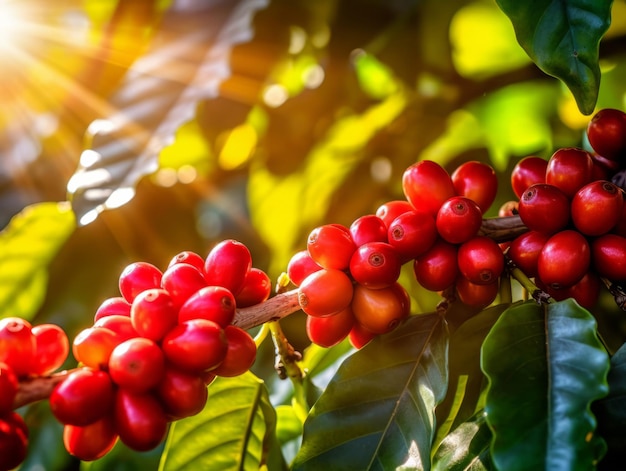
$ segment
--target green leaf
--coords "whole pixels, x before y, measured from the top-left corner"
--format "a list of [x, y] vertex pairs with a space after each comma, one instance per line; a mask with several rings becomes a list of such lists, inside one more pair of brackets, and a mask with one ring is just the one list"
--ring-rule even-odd
[[518, 41], [536, 65], [546, 73], [563, 81], [572, 92], [581, 112], [588, 115], [593, 112], [598, 96], [601, 75], [599, 65], [599, 42], [610, 25], [612, 0], [539, 0], [528, 2], [513, 0], [496, 0], [502, 10], [512, 21]]
[[486, 415], [484, 411], [480, 411], [467, 421], [461, 424], [443, 440], [433, 459], [433, 471], [485, 471], [495, 469], [491, 460], [489, 448], [491, 444], [492, 434], [486, 422]]
[[75, 218], [68, 203], [41, 203], [27, 207], [11, 219], [8, 225], [0, 234], [0, 317], [16, 316], [31, 320], [37, 312], [44, 300], [48, 278], [48, 265], [75, 229]]
[[607, 378], [609, 358], [597, 336], [595, 318], [573, 300], [568, 300], [543, 306], [531, 301], [512, 307], [503, 313], [483, 343], [482, 352], [482, 367], [489, 380], [486, 401], [487, 422], [494, 433], [492, 448], [492, 458], [498, 469], [510, 471], [523, 470], [552, 470], [557, 469], [590, 470], [602, 455], [604, 442], [595, 432], [596, 420], [589, 407], [593, 401], [606, 395], [608, 391]]
[[337, 373], [315, 405], [305, 423], [302, 447], [294, 461], [293, 470], [345, 469], [376, 470], [395, 469], [405, 467], [409, 469], [429, 469], [431, 446], [435, 428], [434, 408], [445, 396], [447, 385], [447, 326], [440, 316], [432, 313], [413, 317], [392, 333], [378, 337], [344, 361]]
[[233, 469], [257, 471], [265, 461], [275, 435], [276, 417], [275, 412], [269, 401], [269, 396], [263, 381], [249, 372], [233, 378], [218, 378], [210, 385], [209, 398], [203, 411], [197, 415], [172, 423], [159, 469], [161, 471], [204, 470], [202, 471]]

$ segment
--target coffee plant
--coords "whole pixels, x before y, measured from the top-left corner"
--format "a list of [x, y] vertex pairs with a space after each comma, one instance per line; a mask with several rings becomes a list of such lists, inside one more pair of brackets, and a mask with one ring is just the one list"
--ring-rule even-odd
[[626, 116], [626, 3], [601, 0], [436, 2], [234, 0], [44, 2], [29, 0], [1, 4], [0, 53], [4, 110], [0, 112], [2, 230], [0, 240], [0, 470], [356, 470], [622, 470], [626, 459]]

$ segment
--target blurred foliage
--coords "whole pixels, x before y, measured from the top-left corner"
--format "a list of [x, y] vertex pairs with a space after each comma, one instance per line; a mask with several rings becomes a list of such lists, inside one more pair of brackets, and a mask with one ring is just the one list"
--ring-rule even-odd
[[[92, 323], [95, 310], [104, 298], [117, 295], [117, 277], [128, 263], [142, 259], [163, 268], [178, 251], [193, 250], [205, 255], [213, 243], [232, 236], [250, 247], [255, 265], [266, 270], [275, 281], [294, 252], [304, 248], [309, 230], [325, 222], [349, 223], [389, 200], [402, 198], [401, 176], [405, 168], [419, 159], [434, 159], [451, 171], [463, 160], [480, 160], [492, 164], [499, 175], [499, 196], [487, 216], [495, 216], [499, 205], [514, 198], [509, 182], [510, 172], [517, 159], [533, 153], [548, 158], [556, 147], [581, 145], [588, 117], [581, 114], [569, 89], [534, 65], [517, 42], [511, 23], [493, 0], [317, 0], [272, 0], [251, 19], [251, 37], [233, 46], [228, 57], [229, 72], [212, 96], [202, 99], [159, 156], [157, 167], [137, 183], [131, 202], [101, 214], [91, 223], [76, 228], [61, 205], [48, 205], [68, 200], [67, 186], [79, 165], [90, 123], [128, 109], [115, 106], [129, 68], [157, 46], [151, 42], [165, 26], [184, 31], [187, 25], [174, 20], [177, 5], [195, 6], [203, 1], [63, 0], [4, 2], [0, 10], [16, 19], [0, 23], [0, 99], [0, 227], [5, 227], [0, 255], [2, 316], [25, 315], [35, 323], [54, 322], [63, 326], [71, 337]], [[601, 76], [597, 106], [626, 109], [626, 1], [614, 0], [611, 24], [599, 47]], [[273, 405], [279, 405], [279, 438], [287, 442], [300, 430], [289, 408], [289, 386], [275, 377], [272, 347], [264, 343], [253, 371], [267, 383]], [[28, 411], [37, 427], [37, 438], [32, 441], [29, 460], [48, 469], [78, 469], [78, 465], [49, 437], [58, 436], [58, 424], [41, 411]], [[609, 345], [620, 345], [626, 336], [626, 324], [610, 299], [601, 299], [599, 306], [605, 313], [599, 327]], [[303, 316], [299, 312], [280, 322], [287, 336], [298, 350], [308, 348]], [[106, 462], [106, 470], [131, 469], [124, 463], [141, 462], [146, 470], [156, 467], [156, 458], [121, 450]], [[437, 297], [415, 288], [411, 294], [420, 311], [432, 311]], [[19, 224], [32, 219], [33, 231], [19, 235]], [[347, 353], [345, 345], [330, 354], [334, 364]], [[28, 250], [17, 273], [8, 264]], [[318, 376], [312, 380], [322, 390], [331, 378]], [[185, 63], [163, 65], [163, 76]], [[29, 259], [36, 256], [38, 265], [29, 268]], [[17, 288], [17, 296], [3, 294]]]

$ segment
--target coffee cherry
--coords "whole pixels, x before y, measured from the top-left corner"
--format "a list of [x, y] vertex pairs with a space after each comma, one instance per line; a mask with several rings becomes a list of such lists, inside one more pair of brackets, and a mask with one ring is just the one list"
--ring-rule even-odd
[[578, 231], [588, 236], [598, 236], [606, 233], [616, 226], [622, 213], [624, 194], [622, 190], [612, 183], [607, 181], [598, 180], [588, 184], [579, 190], [575, 195], [571, 203], [571, 214], [574, 225]]
[[205, 259], [197, 253], [192, 251], [184, 251], [179, 253], [171, 259], [168, 265], [170, 269], [173, 265], [182, 263], [192, 265], [201, 272], [205, 271], [204, 270]]
[[28, 451], [28, 429], [22, 417], [16, 412], [11, 411], [4, 414], [0, 415], [0, 470], [8, 471], [18, 467], [25, 459]]
[[[156, 289], [152, 288], [145, 291], [139, 294], [132, 303], [130, 319], [134, 328], [139, 335], [155, 341], [161, 340], [165, 334], [171, 330], [176, 325], [178, 317], [178, 310], [172, 297], [169, 292], [163, 289]], [[177, 265], [177, 266], [190, 268], [197, 271], [196, 269], [188, 265]]]
[[107, 367], [110, 355], [114, 348], [122, 341], [122, 337], [116, 332], [110, 329], [103, 327], [94, 327], [83, 329], [74, 339], [72, 346], [72, 351], [74, 356], [77, 361], [85, 365], [94, 369], [104, 369]]
[[113, 297], [105, 299], [97, 309], [94, 316], [94, 323], [98, 321], [101, 318], [111, 315], [121, 315], [130, 316], [131, 305], [125, 298], [121, 297]]
[[140, 336], [133, 326], [131, 318], [123, 315], [111, 315], [102, 318], [94, 323], [93, 327], [98, 328], [103, 327], [116, 333], [120, 343], [131, 338], [139, 337]]
[[448, 242], [454, 244], [460, 244], [475, 236], [480, 228], [482, 221], [482, 215], [481, 208], [473, 201], [465, 197], [455, 196], [445, 201], [437, 213], [436, 222], [437, 231], [442, 238]]
[[11, 368], [5, 363], [0, 363], [0, 417], [13, 410], [13, 405], [18, 389], [18, 381], [17, 377]]
[[404, 213], [395, 218], [389, 226], [388, 233], [389, 244], [397, 251], [400, 256], [402, 262], [413, 259], [421, 255], [431, 248], [438, 236], [437, 232], [435, 219], [431, 214], [421, 211], [410, 210]]
[[616, 109], [607, 108], [597, 111], [588, 124], [586, 132], [590, 144], [594, 151], [606, 158], [615, 161], [621, 161], [626, 153], [626, 113]]
[[5, 363], [12, 368], [13, 372], [19, 377], [28, 375], [33, 371], [33, 367], [35, 363], [36, 349], [36, 339], [33, 333], [31, 324], [27, 321], [18, 317], [7, 317], [0, 320], [0, 361]]
[[331, 269], [323, 269], [312, 274], [307, 277], [298, 288], [298, 299], [301, 309], [306, 313], [313, 316], [322, 317], [334, 314], [346, 308], [351, 303], [353, 292], [353, 285], [351, 279], [343, 271]]
[[423, 211], [435, 216], [443, 203], [448, 199], [456, 195], [453, 183], [447, 171], [437, 163], [433, 161], [425, 160], [416, 163], [407, 168], [403, 174], [402, 183], [403, 190], [406, 197], [416, 210]]
[[375, 289], [385, 288], [396, 282], [400, 274], [401, 268], [401, 262], [395, 249], [391, 245], [381, 242], [371, 242], [360, 246], [354, 253], [350, 262], [350, 273], [356, 282], [368, 287]]
[[350, 307], [330, 316], [322, 317], [307, 316], [306, 321], [306, 330], [308, 338], [314, 343], [320, 346], [328, 348], [338, 344], [348, 336], [355, 323], [355, 319]]
[[271, 294], [272, 286], [269, 276], [262, 270], [258, 268], [252, 267], [246, 276], [242, 290], [236, 295], [236, 305], [241, 308], [247, 307], [259, 304], [267, 300]]
[[538, 260], [538, 275], [541, 281], [552, 288], [558, 289], [567, 287], [572, 285], [579, 281], [589, 269], [590, 261], [590, 247], [585, 237], [578, 232], [573, 230], [565, 230], [555, 234], [550, 237], [541, 250]]
[[201, 289], [188, 299], [178, 312], [178, 323], [193, 319], [206, 319], [214, 322], [224, 328], [230, 324], [234, 319], [236, 308], [236, 303], [235, 298], [229, 290], [220, 286], [209, 286]]
[[165, 359], [161, 349], [152, 339], [137, 337], [126, 340], [118, 345], [111, 354], [108, 365], [108, 371], [114, 383], [118, 386], [137, 393], [146, 392], [158, 384], [163, 377], [165, 366]]
[[252, 265], [252, 257], [248, 248], [243, 243], [230, 239], [221, 242], [211, 249], [205, 260], [204, 270], [206, 285], [213, 286], [221, 286], [230, 290], [232, 294], [236, 296], [243, 287], [245, 282], [245, 278]]
[[162, 380], [155, 389], [156, 395], [170, 421], [177, 420], [195, 415], [202, 411], [206, 403], [208, 396], [208, 389], [201, 375], [181, 371], [174, 367], [166, 367]]
[[174, 306], [178, 308], [183, 304], [196, 292], [207, 285], [205, 278], [203, 273], [195, 267], [189, 264], [179, 263], [168, 268], [163, 274], [161, 286], [170, 296]]
[[387, 242], [387, 226], [381, 218], [373, 214], [362, 216], [354, 221], [349, 228], [352, 239], [357, 247], [369, 242]]
[[527, 276], [531, 278], [537, 276], [537, 265], [540, 252], [550, 236], [536, 231], [529, 231], [519, 236], [511, 242], [507, 254], [517, 267]]
[[191, 319], [180, 323], [164, 336], [161, 346], [167, 361], [181, 370], [196, 373], [216, 368], [223, 360], [226, 354], [228, 346], [224, 331], [217, 323], [204, 319]]
[[478, 206], [483, 214], [488, 210], [495, 199], [497, 193], [498, 183], [497, 175], [491, 166], [478, 161], [469, 161], [462, 164], [452, 173], [451, 178], [457, 195], [465, 197], [475, 202]]
[[303, 250], [294, 254], [289, 261], [287, 268], [287, 273], [290, 280], [295, 286], [299, 286], [305, 278], [314, 272], [322, 269], [322, 267], [313, 260], [307, 250]]
[[593, 240], [591, 244], [591, 257], [595, 271], [601, 276], [613, 282], [622, 282], [626, 281], [626, 238], [615, 234], [605, 234]]
[[316, 228], [311, 231], [307, 240], [307, 249], [311, 257], [316, 263], [325, 268], [330, 269], [345, 270], [349, 268], [350, 259], [356, 248], [356, 246], [350, 235], [349, 230], [340, 226], [331, 224], [327, 224]]
[[489, 238], [484, 236], [477, 236], [459, 246], [457, 260], [460, 273], [472, 283], [482, 285], [495, 283], [504, 269], [504, 257], [501, 249], [496, 242]]
[[116, 443], [118, 437], [112, 416], [107, 416], [85, 426], [64, 425], [63, 430], [63, 441], [65, 448], [69, 454], [83, 461], [94, 461], [103, 457], [111, 450]]
[[568, 198], [555, 186], [546, 184], [533, 184], [523, 194], [520, 200], [518, 211], [522, 221], [529, 229], [548, 234], [553, 234], [565, 228], [569, 221], [570, 217], [570, 203]]
[[407, 292], [399, 283], [396, 283], [389, 287], [381, 289], [371, 289], [361, 285], [357, 284], [354, 289], [354, 294], [351, 305], [352, 312], [356, 320], [364, 329], [375, 334], [383, 334], [389, 332], [397, 327], [410, 313], [410, 299]]
[[554, 298], [558, 301], [570, 298], [574, 299], [583, 307], [590, 309], [594, 306], [599, 297], [602, 287], [602, 283], [598, 275], [593, 271], [588, 271], [578, 282], [571, 286], [560, 289], [555, 289], [550, 287], [546, 287], [546, 291]]
[[525, 191], [532, 185], [539, 183], [545, 183], [545, 176], [548, 163], [546, 160], [536, 156], [529, 156], [520, 160], [514, 167], [511, 173], [511, 186], [516, 196], [521, 199]]
[[592, 180], [593, 166], [593, 161], [589, 153], [580, 148], [561, 148], [554, 152], [548, 162], [546, 170], [545, 179], [546, 183], [555, 186], [569, 198], [573, 197], [577, 191]]
[[357, 349], [361, 349], [377, 336], [377, 334], [367, 331], [362, 325], [357, 322], [355, 322], [353, 326], [348, 335], [349, 341], [352, 346]]
[[382, 220], [387, 228], [388, 228], [395, 219], [400, 215], [408, 211], [414, 211], [415, 209], [411, 203], [405, 200], [394, 200], [385, 203], [379, 206], [374, 214]]
[[231, 377], [241, 375], [250, 369], [253, 365], [256, 359], [257, 349], [255, 342], [248, 332], [234, 325], [229, 325], [224, 330], [227, 340], [228, 346], [225, 357], [220, 365], [212, 371], [213, 374], [225, 377]]
[[476, 284], [471, 282], [463, 276], [458, 276], [455, 286], [457, 295], [461, 302], [467, 305], [478, 309], [482, 309], [488, 306], [496, 299], [499, 289], [499, 284], [497, 279], [494, 283], [484, 284]]
[[119, 288], [120, 292], [127, 302], [131, 303], [138, 294], [148, 289], [157, 288], [161, 287], [162, 272], [155, 266], [146, 262], [135, 262], [130, 264], [124, 269], [119, 278]]
[[51, 373], [60, 368], [67, 358], [70, 346], [68, 337], [64, 330], [59, 326], [54, 324], [47, 323], [34, 326], [31, 329], [36, 341], [36, 355], [33, 362], [31, 373], [37, 375], [46, 375]]
[[113, 403], [114, 392], [113, 385], [109, 376], [106, 372], [85, 367], [73, 371], [60, 383], [54, 388], [49, 398], [49, 402], [52, 413], [62, 424], [68, 424], [82, 426], [90, 424], [109, 414]]
[[115, 396], [114, 411], [114, 420], [117, 432], [121, 441], [129, 448], [136, 451], [147, 451], [153, 449], [164, 440], [167, 430], [167, 419], [164, 409], [153, 395], [148, 393], [140, 394], [133, 393], [124, 389], [118, 389]]
[[438, 240], [427, 252], [415, 259], [414, 264], [414, 274], [419, 284], [428, 290], [433, 291], [442, 291], [451, 286], [455, 281], [458, 275], [457, 252], [457, 246], [442, 240]]

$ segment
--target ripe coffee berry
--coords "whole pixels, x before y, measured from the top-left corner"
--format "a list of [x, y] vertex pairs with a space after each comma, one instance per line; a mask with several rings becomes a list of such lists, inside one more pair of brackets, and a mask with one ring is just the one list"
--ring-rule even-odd
[[36, 355], [34, 359], [31, 373], [38, 375], [46, 375], [51, 373], [60, 368], [68, 356], [70, 347], [67, 335], [63, 329], [57, 325], [47, 323], [36, 325], [31, 329], [36, 341]]
[[384, 224], [388, 228], [393, 221], [400, 215], [408, 211], [416, 210], [411, 203], [405, 200], [394, 200], [385, 203], [379, 206], [375, 212], [376, 216], [383, 220]]
[[480, 228], [482, 221], [482, 215], [481, 208], [473, 201], [465, 197], [457, 196], [449, 199], [442, 205], [437, 214], [436, 221], [436, 225], [437, 231], [441, 237], [449, 243], [460, 244], [475, 236]]
[[158, 384], [162, 379], [165, 368], [165, 361], [163, 353], [158, 344], [148, 338], [136, 337], [127, 340], [119, 344], [112, 352], [109, 361], [108, 370], [112, 380], [118, 386], [137, 393], [146, 392]]
[[316, 263], [325, 268], [331, 269], [344, 270], [349, 267], [350, 259], [357, 247], [351, 237], [349, 230], [338, 225], [328, 224], [313, 229], [309, 234], [307, 241], [307, 249], [311, 257]]
[[352, 223], [349, 229], [352, 239], [357, 247], [369, 242], [387, 242], [387, 227], [383, 219], [373, 214], [369, 214], [358, 218]]
[[593, 116], [588, 125], [586, 131], [589, 142], [595, 152], [608, 159], [621, 161], [626, 153], [626, 113], [616, 109], [606, 108], [600, 110]]
[[549, 295], [559, 301], [569, 298], [573, 298], [583, 307], [590, 309], [594, 306], [599, 297], [602, 287], [602, 283], [598, 275], [592, 271], [588, 271], [583, 277], [582, 279], [573, 285], [562, 289], [555, 289], [548, 287], [546, 289]]
[[18, 377], [27, 375], [32, 372], [35, 363], [36, 349], [36, 339], [33, 333], [31, 324], [27, 321], [18, 317], [7, 317], [0, 320], [0, 362], [6, 363]]
[[318, 317], [322, 317], [334, 314], [346, 308], [351, 303], [353, 292], [353, 284], [351, 279], [343, 271], [331, 269], [323, 269], [312, 274], [304, 280], [298, 289], [298, 300], [301, 308], [306, 314]]
[[459, 276], [455, 285], [457, 295], [461, 302], [469, 306], [481, 309], [487, 307], [494, 301], [497, 296], [499, 288], [499, 284], [497, 280], [495, 282], [488, 284], [479, 284], [471, 283], [468, 279], [463, 276]]
[[220, 286], [207, 286], [198, 291], [185, 302], [178, 312], [178, 323], [188, 320], [200, 318], [210, 320], [224, 328], [230, 324], [234, 319], [236, 308], [236, 302], [234, 297], [228, 289]]
[[163, 274], [161, 286], [164, 290], [168, 292], [174, 305], [178, 308], [191, 296], [199, 290], [207, 285], [205, 278], [203, 273], [195, 267], [189, 264], [179, 263], [168, 268]]
[[607, 181], [597, 180], [586, 185], [576, 193], [571, 203], [571, 214], [574, 225], [578, 231], [588, 236], [598, 236], [606, 233], [616, 226], [622, 214], [624, 192], [614, 184]]
[[102, 318], [94, 323], [93, 327], [98, 328], [102, 327], [112, 331], [117, 334], [118, 339], [120, 343], [131, 338], [139, 337], [139, 335], [133, 326], [130, 317], [121, 315], [111, 315]]
[[162, 272], [155, 266], [146, 262], [135, 262], [128, 265], [122, 272], [119, 278], [119, 290], [123, 296], [130, 304], [138, 294], [148, 289], [161, 287]]
[[16, 468], [25, 460], [28, 448], [28, 429], [22, 417], [16, 412], [11, 411], [4, 414], [0, 415], [0, 470], [7, 471]]
[[523, 194], [520, 200], [518, 209], [519, 215], [522, 221], [529, 229], [548, 234], [553, 234], [565, 228], [570, 219], [570, 200], [557, 187], [547, 184], [533, 184]]
[[0, 416], [4, 415], [4, 414], [13, 410], [13, 405], [18, 389], [18, 381], [17, 377], [11, 368], [5, 363], [0, 363]]
[[155, 390], [158, 398], [169, 420], [176, 420], [198, 414], [205, 406], [208, 396], [208, 390], [203, 378], [199, 375], [185, 372], [173, 367], [167, 367], [161, 381]]
[[389, 287], [381, 289], [371, 289], [361, 285], [356, 285], [354, 291], [354, 296], [351, 305], [352, 312], [357, 322], [366, 330], [375, 334], [383, 334], [389, 332], [397, 327], [401, 321], [408, 317], [410, 310], [410, 299], [407, 292], [399, 283], [396, 283]]
[[400, 274], [401, 268], [401, 262], [395, 249], [391, 245], [381, 242], [371, 242], [360, 246], [354, 253], [350, 262], [350, 273], [356, 282], [371, 288], [376, 289], [384, 288], [389, 286], [396, 282]]
[[294, 285], [299, 286], [305, 278], [314, 272], [322, 269], [322, 267], [313, 260], [307, 250], [303, 250], [295, 253], [291, 258], [287, 267], [287, 273], [290, 280]]
[[457, 195], [463, 196], [475, 202], [479, 207], [483, 214], [488, 210], [495, 199], [497, 193], [498, 183], [497, 175], [492, 167], [484, 163], [477, 161], [469, 161], [462, 164], [452, 173], [451, 178]]
[[166, 435], [168, 422], [164, 409], [153, 394], [138, 394], [122, 389], [118, 389], [115, 396], [114, 407], [114, 420], [120, 440], [131, 449], [137, 451], [147, 451], [153, 449], [162, 442]]
[[72, 351], [74, 356], [77, 361], [85, 365], [94, 369], [106, 369], [110, 355], [114, 348], [122, 341], [122, 337], [116, 332], [110, 329], [103, 327], [93, 327], [91, 328], [83, 329], [74, 339], [72, 346]]
[[511, 173], [511, 185], [516, 197], [521, 198], [525, 191], [532, 185], [539, 183], [545, 183], [545, 176], [548, 164], [547, 160], [541, 158], [536, 156], [529, 156], [520, 160], [514, 167]]
[[482, 236], [477, 236], [459, 246], [457, 260], [460, 273], [472, 283], [477, 284], [491, 284], [496, 282], [504, 269], [504, 256], [498, 244], [488, 237]]
[[245, 278], [252, 265], [252, 257], [248, 248], [243, 243], [230, 239], [221, 242], [211, 249], [206, 258], [204, 269], [206, 285], [215, 286], [221, 286], [230, 290], [232, 294], [236, 296], [243, 287], [245, 282]]
[[236, 301], [237, 306], [242, 308], [256, 305], [268, 299], [271, 293], [272, 287], [270, 278], [264, 271], [258, 268], [252, 267], [246, 276], [242, 290], [237, 294]]
[[198, 269], [202, 273], [204, 270], [205, 259], [197, 253], [192, 251], [184, 251], [179, 253], [170, 260], [168, 267], [169, 268], [176, 264], [183, 263], [191, 265]]
[[622, 282], [626, 281], [626, 238], [615, 234], [606, 234], [593, 240], [591, 244], [591, 250], [594, 269], [601, 276], [613, 282]]
[[306, 330], [308, 338], [314, 343], [320, 346], [328, 348], [336, 345], [346, 338], [352, 329], [355, 323], [355, 319], [351, 308], [349, 307], [331, 316], [321, 317], [307, 316], [306, 321]]
[[104, 300], [101, 304], [97, 309], [94, 316], [94, 323], [98, 321], [100, 318], [105, 317], [111, 315], [121, 315], [130, 316], [131, 305], [125, 298], [121, 297], [112, 297]]
[[402, 185], [405, 196], [415, 209], [429, 213], [434, 216], [445, 201], [456, 194], [452, 180], [450, 176], [444, 168], [434, 161], [425, 160], [416, 163], [407, 168], [403, 174]]
[[[178, 317], [178, 310], [169, 292], [163, 289], [156, 289], [152, 288], [145, 291], [139, 294], [132, 303], [131, 312], [131, 319], [132, 325], [139, 335], [153, 340], [158, 341], [176, 325]], [[194, 270], [196, 268], [186, 266]]]
[[529, 231], [519, 236], [511, 242], [507, 254], [517, 267], [527, 276], [531, 278], [537, 276], [537, 265], [540, 252], [550, 236], [541, 232], [533, 231]]
[[421, 211], [410, 210], [404, 213], [395, 218], [389, 226], [387, 237], [390, 245], [398, 252], [403, 262], [413, 259], [421, 255], [431, 248], [438, 236], [437, 232], [435, 219], [431, 214]]
[[257, 350], [255, 342], [248, 332], [234, 325], [229, 325], [223, 330], [227, 339], [228, 347], [225, 357], [219, 366], [212, 371], [213, 374], [225, 377], [231, 377], [241, 375], [250, 369], [253, 365], [256, 358]]
[[355, 321], [354, 325], [348, 335], [349, 341], [352, 346], [357, 349], [361, 349], [377, 336], [377, 334], [367, 331], [362, 325]]
[[427, 252], [415, 259], [414, 264], [414, 272], [416, 279], [421, 286], [431, 291], [442, 291], [451, 286], [455, 281], [458, 275], [457, 252], [457, 246], [439, 239]]
[[543, 283], [555, 289], [561, 289], [572, 285], [579, 281], [589, 269], [590, 263], [590, 247], [584, 236], [575, 230], [564, 230], [550, 237], [541, 250], [538, 260], [538, 276]]
[[73, 456], [83, 461], [93, 461], [101, 458], [111, 450], [117, 441], [118, 437], [112, 417], [107, 416], [85, 426], [64, 425], [63, 430], [63, 442], [66, 450]]
[[568, 198], [572, 198], [578, 190], [591, 181], [593, 170], [593, 161], [589, 153], [580, 148], [561, 148], [554, 152], [548, 162], [545, 178], [547, 184], [555, 186], [561, 190]]

